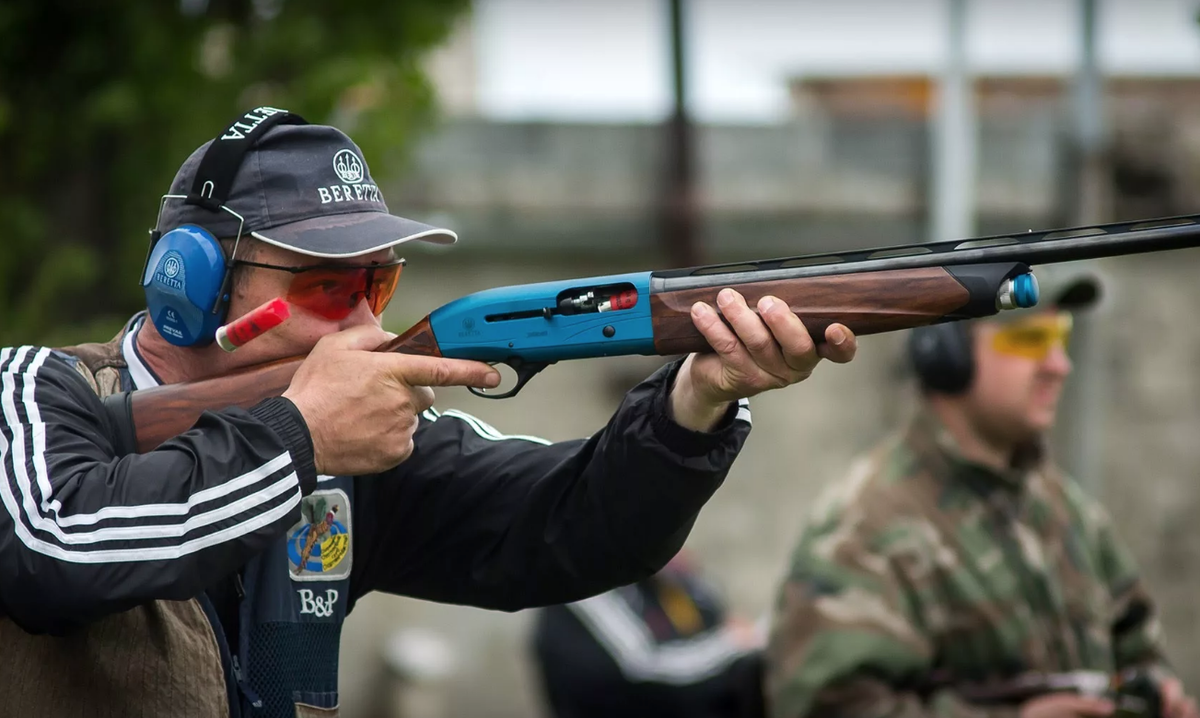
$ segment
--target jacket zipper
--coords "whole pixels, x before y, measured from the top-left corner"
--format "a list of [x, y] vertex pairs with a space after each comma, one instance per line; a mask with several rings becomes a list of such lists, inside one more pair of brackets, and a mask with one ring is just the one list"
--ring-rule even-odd
[[[231, 718], [238, 718], [242, 715], [239, 691], [242, 687], [240, 672], [236, 657], [230, 651], [214, 607], [206, 594], [201, 593], [196, 599], [203, 611], [216, 641], [219, 651], [222, 664], [222, 671], [225, 678], [227, 697]], [[234, 680], [230, 680], [229, 666], [231, 666]]]
[[[231, 652], [231, 657], [234, 673], [239, 689], [254, 708], [260, 708], [264, 705], [259, 695], [249, 686], [244, 677], [237, 654]], [[234, 584], [239, 606], [238, 615], [241, 616], [241, 604], [245, 597], [245, 592], [240, 570], [234, 574]]]

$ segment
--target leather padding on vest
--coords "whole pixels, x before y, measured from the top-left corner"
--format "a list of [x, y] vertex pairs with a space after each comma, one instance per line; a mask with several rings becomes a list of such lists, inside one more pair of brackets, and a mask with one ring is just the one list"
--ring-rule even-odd
[[[0, 671], [0, 696], [4, 696], [0, 714], [19, 716], [71, 716], [75, 718], [114, 718], [132, 716], [177, 716], [191, 718], [229, 718], [228, 692], [216, 634], [199, 602], [195, 599], [184, 601], [157, 601], [100, 619], [66, 636], [31, 635], [6, 618], [0, 618], [0, 644], [3, 648], [5, 668]], [[121, 352], [123, 332], [108, 343], [85, 344], [57, 350], [79, 358], [78, 371], [101, 398], [121, 391], [121, 372], [126, 365]]]

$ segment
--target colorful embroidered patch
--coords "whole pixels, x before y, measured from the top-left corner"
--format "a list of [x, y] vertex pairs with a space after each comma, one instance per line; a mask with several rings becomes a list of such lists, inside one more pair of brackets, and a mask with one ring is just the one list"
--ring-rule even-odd
[[289, 572], [293, 581], [320, 581], [341, 580], [349, 575], [352, 560], [351, 549], [351, 526], [350, 505], [347, 494], [339, 489], [315, 491], [301, 501], [302, 519], [287, 533], [287, 549]]

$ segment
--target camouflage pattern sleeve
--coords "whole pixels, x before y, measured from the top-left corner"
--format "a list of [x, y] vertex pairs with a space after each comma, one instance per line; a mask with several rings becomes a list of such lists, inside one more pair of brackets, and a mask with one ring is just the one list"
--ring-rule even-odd
[[1113, 607], [1111, 631], [1114, 665], [1118, 670], [1134, 666], [1152, 667], [1161, 672], [1174, 675], [1166, 659], [1157, 609], [1146, 585], [1141, 577], [1134, 557], [1117, 533], [1110, 516], [1100, 503], [1069, 478], [1066, 482], [1066, 494], [1084, 529], [1087, 540], [1094, 554], [1099, 577], [1109, 595]]
[[897, 571], [889, 549], [896, 543], [924, 542], [920, 522], [898, 518], [884, 527], [864, 515], [864, 506], [871, 503], [854, 498], [871, 484], [872, 467], [860, 463], [850, 480], [818, 502], [793, 554], [790, 570], [778, 594], [766, 657], [765, 692], [770, 718], [836, 716], [977, 718], [1016, 718], [1015, 707], [969, 706], [949, 690], [918, 690], [932, 673], [933, 646], [922, 630], [914, 597]]

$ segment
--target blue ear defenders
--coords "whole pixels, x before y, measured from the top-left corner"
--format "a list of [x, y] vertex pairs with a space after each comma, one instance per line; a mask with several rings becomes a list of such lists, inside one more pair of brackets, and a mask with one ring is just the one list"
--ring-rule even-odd
[[227, 313], [229, 294], [226, 279], [230, 271], [218, 240], [206, 230], [196, 225], [187, 224], [174, 229], [161, 236], [152, 246], [142, 279], [150, 319], [164, 339], [175, 346], [205, 346], [213, 340], [217, 328], [223, 324]]
[[[164, 234], [159, 231], [160, 222], [156, 222], [141, 280], [150, 319], [165, 341], [177, 346], [198, 347], [210, 344], [227, 316], [231, 287], [233, 257], [226, 259], [218, 240], [211, 232], [196, 224], [184, 224]], [[188, 195], [164, 195], [158, 218], [166, 201], [171, 199], [202, 207], [212, 212], [225, 211], [240, 221], [236, 242], [240, 242], [244, 219], [224, 204], [245, 154], [261, 136], [276, 124], [307, 124], [304, 119], [287, 111], [269, 107], [260, 107], [241, 115], [210, 144], [199, 164]]]
[[968, 322], [954, 321], [919, 327], [911, 332], [908, 343], [908, 353], [911, 365], [923, 388], [945, 394], [961, 394], [970, 387], [974, 374], [974, 363]]

